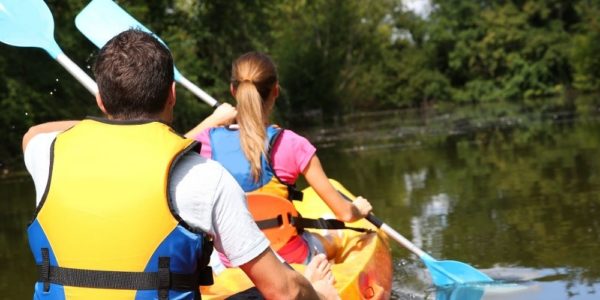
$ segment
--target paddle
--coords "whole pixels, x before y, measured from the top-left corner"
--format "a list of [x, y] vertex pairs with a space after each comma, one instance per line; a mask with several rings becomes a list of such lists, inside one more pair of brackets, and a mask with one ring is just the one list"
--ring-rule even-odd
[[2, 0], [0, 3], [0, 41], [9, 45], [21, 47], [36, 47], [44, 49], [49, 55], [57, 61], [71, 74], [84, 85], [87, 90], [94, 95], [97, 93], [97, 86], [93, 79], [89, 76], [64, 54], [54, 39], [54, 23], [52, 15], [46, 4], [41, 0]]
[[[128, 29], [135, 28], [154, 34], [147, 28], [131, 16], [124, 10], [111, 0], [93, 0], [76, 16], [75, 23], [77, 28], [95, 45], [100, 48], [114, 36]], [[186, 78], [174, 67], [175, 80], [180, 83], [198, 97], [208, 104], [216, 108], [220, 103]], [[155, 35], [162, 43], [166, 45], [162, 40]]]
[[[366, 219], [375, 226], [386, 233], [391, 238], [402, 245], [415, 254], [422, 260], [430, 272], [434, 285], [439, 286], [444, 286], [454, 284], [459, 284], [479, 282], [493, 282], [493, 279], [469, 265], [458, 261], [446, 260], [441, 261], [437, 260], [419, 248], [395, 230], [373, 215], [369, 214]], [[341, 192], [340, 193], [347, 201], [352, 201], [348, 196]]]

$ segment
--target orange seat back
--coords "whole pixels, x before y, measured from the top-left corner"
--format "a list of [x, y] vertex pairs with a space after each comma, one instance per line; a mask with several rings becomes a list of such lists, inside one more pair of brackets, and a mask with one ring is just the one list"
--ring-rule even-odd
[[256, 222], [271, 219], [275, 219], [281, 216], [282, 223], [277, 227], [267, 228], [262, 230], [271, 243], [271, 247], [276, 251], [280, 249], [293, 237], [297, 235], [297, 229], [290, 223], [291, 217], [298, 217], [298, 213], [291, 201], [282, 197], [270, 194], [254, 192], [247, 194], [247, 198], [248, 208]]

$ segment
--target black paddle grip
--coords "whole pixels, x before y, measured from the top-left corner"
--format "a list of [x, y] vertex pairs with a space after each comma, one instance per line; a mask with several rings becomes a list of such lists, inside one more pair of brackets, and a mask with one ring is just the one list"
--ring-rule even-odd
[[364, 219], [366, 219], [371, 223], [378, 228], [382, 228], [381, 227], [384, 223], [384, 222], [372, 214], [370, 214]]

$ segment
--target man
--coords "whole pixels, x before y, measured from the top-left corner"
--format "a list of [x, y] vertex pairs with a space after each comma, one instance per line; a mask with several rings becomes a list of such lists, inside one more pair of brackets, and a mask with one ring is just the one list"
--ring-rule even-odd
[[[280, 263], [270, 249], [268, 241], [256, 226], [245, 206], [244, 193], [231, 176], [217, 163], [201, 158], [195, 151], [197, 144], [174, 133], [168, 125], [172, 122], [175, 97], [172, 58], [168, 49], [149, 34], [136, 30], [128, 30], [111, 39], [100, 51], [94, 69], [99, 91], [95, 100], [108, 119], [88, 118], [82, 121], [64, 121], [47, 123], [32, 127], [22, 139], [26, 165], [36, 185], [37, 215], [27, 231], [40, 276], [35, 288], [36, 297], [49, 295], [67, 299], [131, 299], [135, 298], [194, 299], [198, 297], [198, 285], [212, 281], [210, 269], [206, 267], [213, 241], [216, 248], [224, 253], [249, 276], [266, 299], [315, 299], [317, 295], [310, 282], [301, 275]], [[321, 261], [319, 267], [311, 266], [312, 282], [322, 298], [336, 298], [330, 273]]]

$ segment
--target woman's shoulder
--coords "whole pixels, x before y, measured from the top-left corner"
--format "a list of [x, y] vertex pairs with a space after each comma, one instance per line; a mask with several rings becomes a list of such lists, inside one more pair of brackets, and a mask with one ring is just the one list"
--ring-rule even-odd
[[281, 136], [286, 136], [289, 138], [301, 138], [305, 139], [303, 136], [290, 129], [282, 127], [277, 124], [270, 124], [268, 128], [268, 130], [279, 131]]
[[[316, 152], [316, 148], [312, 145], [308, 139], [292, 130], [285, 129], [281, 132], [279, 140], [275, 144], [273, 151], [273, 165], [279, 177], [286, 182], [294, 182]], [[290, 174], [282, 174], [283, 170], [285, 170]]]
[[289, 142], [302, 143], [309, 143], [310, 145], [310, 141], [305, 137], [290, 129], [281, 128], [280, 139], [280, 140]]
[[305, 137], [299, 134], [292, 130], [288, 129], [282, 129], [278, 140], [275, 145], [281, 150], [297, 152], [299, 151], [304, 152], [309, 152], [316, 147]]

